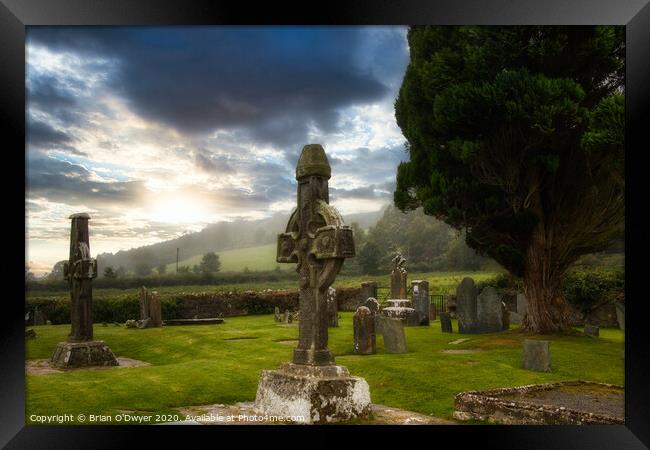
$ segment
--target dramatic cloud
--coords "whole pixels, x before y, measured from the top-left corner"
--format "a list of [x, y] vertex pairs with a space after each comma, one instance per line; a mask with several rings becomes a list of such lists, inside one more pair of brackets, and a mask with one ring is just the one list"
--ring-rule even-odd
[[393, 105], [408, 59], [405, 27], [276, 27], [36, 27], [27, 29], [27, 184], [28, 254], [35, 267], [56, 262], [67, 251], [68, 215], [82, 210], [92, 213], [94, 250], [112, 252], [168, 239], [220, 220], [255, 219], [291, 209], [295, 201], [295, 166], [303, 144], [322, 142], [334, 169], [330, 183], [332, 202], [344, 213], [378, 210], [391, 199], [398, 162], [405, 158], [402, 135], [395, 123]]

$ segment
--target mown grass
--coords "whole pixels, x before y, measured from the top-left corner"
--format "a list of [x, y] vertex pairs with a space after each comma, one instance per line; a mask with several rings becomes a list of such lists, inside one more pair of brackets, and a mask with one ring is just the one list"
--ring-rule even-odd
[[[149, 329], [129, 329], [119, 326], [95, 326], [95, 338], [106, 342], [116, 355], [148, 362], [151, 366], [100, 370], [82, 369], [59, 374], [28, 375], [26, 381], [26, 423], [32, 414], [95, 414], [114, 415], [124, 411], [139, 413], [175, 413], [177, 407], [221, 403], [228, 404], [254, 400], [260, 370], [275, 368], [291, 358], [294, 344], [279, 341], [297, 339], [297, 324], [276, 324], [271, 315], [226, 318], [225, 324]], [[373, 402], [451, 419], [455, 394], [466, 391], [575, 379], [624, 384], [623, 332], [613, 329], [601, 329], [600, 339], [581, 336], [546, 336], [552, 343], [553, 373], [526, 372], [521, 366], [522, 339], [530, 338], [514, 328], [501, 333], [481, 335], [442, 334], [437, 320], [429, 327], [406, 327], [409, 352], [405, 354], [387, 354], [384, 350], [382, 338], [377, 338], [377, 355], [361, 356], [353, 354], [352, 313], [341, 313], [340, 328], [330, 329], [330, 348], [335, 354], [337, 363], [348, 367], [352, 374], [364, 377], [369, 383]], [[48, 358], [58, 342], [66, 339], [70, 325], [36, 326], [38, 338], [26, 342], [27, 359]], [[480, 352], [465, 354], [442, 353], [446, 349], [476, 349]], [[448, 343], [462, 337], [470, 340], [454, 345]]]

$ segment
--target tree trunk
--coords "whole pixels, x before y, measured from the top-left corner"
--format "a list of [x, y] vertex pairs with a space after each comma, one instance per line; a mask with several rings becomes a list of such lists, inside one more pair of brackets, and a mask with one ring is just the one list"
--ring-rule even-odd
[[528, 302], [528, 312], [522, 323], [522, 328], [528, 331], [540, 334], [562, 332], [570, 329], [568, 313], [568, 307], [561, 290], [561, 280], [564, 270], [557, 265], [546, 239], [546, 234], [541, 226], [534, 233], [527, 253], [525, 267], [523, 276], [524, 292]]

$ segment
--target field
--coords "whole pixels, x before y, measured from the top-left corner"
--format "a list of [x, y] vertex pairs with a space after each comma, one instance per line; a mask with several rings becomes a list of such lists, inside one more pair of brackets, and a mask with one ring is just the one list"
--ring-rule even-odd
[[[280, 264], [276, 262], [276, 255], [277, 247], [275, 243], [266, 245], [253, 247], [228, 250], [216, 252], [219, 256], [222, 272], [238, 272], [243, 271], [246, 267], [252, 271], [262, 271], [273, 270], [279, 265], [281, 270], [291, 270], [291, 265], [287, 264]], [[203, 255], [195, 255], [195, 256], [179, 261], [179, 267], [186, 266], [192, 267], [200, 264]], [[176, 262], [167, 265], [167, 273], [175, 273]]]
[[[297, 324], [277, 324], [271, 315], [228, 317], [225, 324], [184, 327], [167, 327], [141, 330], [112, 325], [107, 326], [95, 325], [95, 338], [106, 342], [118, 357], [127, 357], [150, 363], [148, 367], [113, 368], [100, 370], [82, 369], [67, 373], [26, 376], [26, 423], [32, 423], [31, 414], [102, 414], [111, 416], [126, 411], [136, 414], [177, 413], [178, 407], [219, 403], [230, 404], [254, 399], [260, 370], [277, 368], [280, 363], [290, 360], [298, 333]], [[377, 338], [378, 354], [361, 357], [353, 354], [352, 313], [341, 313], [340, 328], [330, 329], [330, 348], [335, 354], [337, 363], [348, 367], [352, 374], [364, 377], [369, 383], [373, 403], [396, 407], [444, 418], [452, 418], [454, 395], [462, 391], [494, 388], [573, 379], [582, 379], [623, 385], [624, 379], [623, 332], [617, 329], [600, 329], [601, 338], [581, 336], [550, 336], [554, 371], [550, 373], [529, 372], [521, 368], [522, 339], [528, 338], [514, 327], [502, 333], [479, 335], [463, 335], [470, 340], [455, 345], [449, 343], [460, 338], [454, 321], [454, 334], [442, 334], [437, 320], [428, 327], [406, 327], [409, 352], [405, 354], [385, 354], [381, 336]], [[48, 358], [58, 342], [66, 339], [70, 325], [35, 326], [38, 338], [26, 341], [26, 358], [31, 359]], [[463, 349], [476, 351], [462, 354], [443, 353], [450, 349]]]
[[[233, 292], [249, 290], [258, 291], [269, 289], [297, 289], [297, 273], [296, 278], [273, 282], [264, 282], [231, 284], [209, 285], [162, 286], [158, 287], [148, 285], [147, 288], [153, 288], [162, 294], [210, 292]], [[430, 294], [439, 294], [454, 293], [456, 288], [464, 277], [471, 277], [477, 282], [487, 279], [496, 275], [499, 272], [465, 272], [455, 271], [453, 272], [443, 272], [409, 273], [407, 283], [409, 287], [412, 280], [426, 280], [430, 282]], [[363, 281], [377, 281], [381, 293], [386, 292], [389, 287], [389, 277], [385, 275], [365, 276], [351, 276], [339, 275], [335, 281], [332, 287], [359, 287]], [[136, 296], [138, 289], [100, 289], [94, 288], [92, 297], [107, 297], [132, 293]], [[41, 298], [50, 297], [69, 297], [68, 291], [27, 291], [27, 298], [37, 297]]]

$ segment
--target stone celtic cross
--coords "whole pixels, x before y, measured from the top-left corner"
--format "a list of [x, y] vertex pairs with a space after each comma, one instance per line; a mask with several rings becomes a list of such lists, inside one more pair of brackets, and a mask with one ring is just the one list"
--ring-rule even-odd
[[90, 218], [87, 213], [74, 214], [69, 217], [72, 221], [71, 227], [69, 261], [64, 264], [64, 275], [69, 284], [71, 299], [71, 331], [68, 338], [69, 342], [93, 341], [92, 300], [92, 279], [97, 276], [97, 260], [90, 257], [89, 240], [89, 231], [88, 222]]
[[308, 365], [327, 365], [334, 364], [334, 358], [328, 347], [328, 322], [327, 291], [341, 268], [345, 258], [353, 257], [355, 253], [352, 229], [344, 224], [342, 217], [335, 208], [329, 205], [328, 181], [331, 175], [331, 169], [323, 148], [318, 143], [304, 146], [298, 162], [295, 176], [298, 182], [297, 197], [297, 207], [290, 217], [285, 233], [278, 235], [277, 262], [284, 263], [297, 263], [297, 271], [299, 275], [299, 296], [300, 314], [298, 347], [294, 350], [293, 363]]

